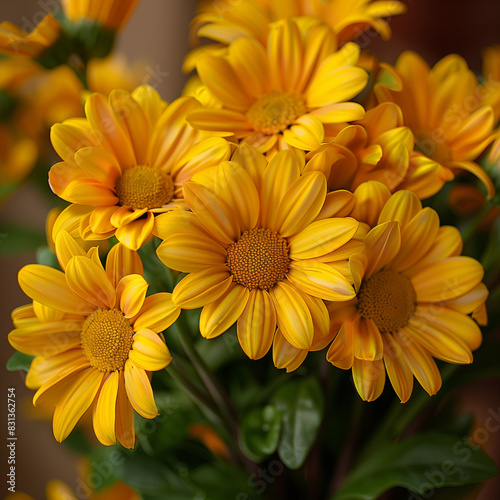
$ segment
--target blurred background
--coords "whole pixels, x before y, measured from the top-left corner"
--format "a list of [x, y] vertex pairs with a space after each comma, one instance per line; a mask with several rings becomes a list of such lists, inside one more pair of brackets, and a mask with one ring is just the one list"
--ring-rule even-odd
[[[399, 53], [407, 49], [417, 50], [431, 65], [447, 54], [455, 52], [465, 57], [474, 71], [481, 72], [481, 49], [488, 45], [500, 43], [500, 2], [496, 0], [406, 0], [408, 13], [390, 20], [393, 33], [391, 41], [385, 42], [374, 36], [366, 35], [360, 42], [362, 46], [375, 52], [381, 59], [394, 63]], [[77, 486], [76, 457], [65, 447], [55, 442], [49, 422], [33, 419], [29, 410], [33, 393], [25, 389], [22, 373], [7, 372], [3, 367], [14, 351], [7, 342], [7, 334], [12, 328], [10, 313], [14, 308], [29, 302], [17, 285], [17, 272], [23, 265], [36, 262], [34, 253], [23, 251], [7, 257], [0, 252], [0, 276], [1, 296], [0, 305], [2, 373], [2, 393], [7, 400], [7, 387], [16, 388], [17, 406], [17, 490], [26, 492], [37, 499], [43, 499], [46, 480], [53, 478], [61, 479], [73, 487]], [[181, 70], [182, 61], [189, 48], [187, 43], [188, 25], [195, 12], [196, 0], [142, 0], [118, 39], [117, 49], [130, 61], [141, 60], [152, 76], [152, 82], [164, 99], [170, 101], [179, 96], [186, 79]], [[47, 213], [54, 205], [48, 194], [44, 195], [34, 186], [26, 184], [11, 195], [0, 207], [0, 223], [29, 225], [38, 230], [43, 229]], [[496, 411], [500, 406], [499, 383], [498, 379], [489, 384], [468, 387], [463, 393], [464, 410], [476, 412], [479, 422], [489, 407]], [[44, 0], [0, 0], [0, 21], [8, 20], [20, 26], [32, 19], [37, 19], [42, 8], [52, 2]], [[498, 480], [493, 480], [477, 499], [491, 500], [500, 498], [500, 486]], [[485, 445], [491, 453], [498, 453], [500, 446], [498, 436], [492, 434]], [[2, 412], [2, 435], [6, 435], [6, 410]], [[3, 472], [7, 465], [2, 453], [0, 459]], [[0, 245], [10, 234], [0, 234]]]

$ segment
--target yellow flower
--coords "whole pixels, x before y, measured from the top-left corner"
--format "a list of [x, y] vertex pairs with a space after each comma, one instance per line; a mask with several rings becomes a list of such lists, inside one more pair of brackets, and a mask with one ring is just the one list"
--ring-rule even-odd
[[53, 433], [58, 442], [67, 437], [84, 413], [91, 408], [94, 431], [101, 444], [110, 445], [118, 441], [128, 449], [134, 446], [134, 410], [146, 418], [153, 418], [158, 414], [150, 382], [151, 372], [163, 369], [171, 362], [171, 356], [160, 334], [177, 319], [180, 311], [172, 303], [171, 294], [159, 293], [146, 297], [148, 286], [142, 275], [142, 264], [138, 255], [120, 244], [113, 247], [107, 258], [106, 269], [101, 265], [96, 246], [86, 253], [67, 232], [60, 232], [56, 240], [56, 254], [63, 271], [40, 265], [28, 265], [19, 271], [19, 283], [24, 292], [33, 299], [33, 303], [16, 309], [12, 314], [15, 328], [9, 335], [9, 343], [19, 351], [35, 356], [26, 378], [27, 388], [38, 389], [34, 397], [34, 404], [49, 399], [56, 402], [53, 423]]
[[62, 7], [68, 19], [72, 22], [77, 22], [81, 20], [96, 21], [102, 26], [108, 29], [116, 31], [122, 28], [126, 23], [138, 4], [139, 0], [62, 0]]
[[328, 351], [327, 359], [337, 367], [352, 370], [355, 385], [361, 397], [369, 401], [376, 399], [383, 390], [386, 370], [393, 388], [403, 403], [407, 401], [412, 393], [413, 376], [431, 396], [441, 387], [441, 377], [433, 357], [452, 363], [472, 363], [472, 350], [479, 348], [482, 339], [481, 332], [473, 317], [483, 324], [484, 305], [488, 292], [482, 281], [483, 267], [472, 258], [461, 256], [462, 240], [457, 229], [450, 226], [440, 227], [438, 214], [430, 208], [423, 208], [416, 194], [406, 191], [397, 191], [386, 203], [378, 218], [378, 224], [364, 238], [365, 252], [351, 257], [349, 264], [357, 293], [357, 297], [347, 303], [329, 304], [331, 328], [338, 332]]
[[37, 58], [54, 45], [59, 38], [61, 30], [59, 22], [49, 12], [41, 21], [29, 34], [27, 32], [10, 22], [6, 21], [0, 23], [0, 53], [7, 55], [20, 55], [32, 58]]
[[155, 215], [171, 209], [182, 201], [182, 184], [195, 173], [228, 158], [230, 147], [225, 139], [213, 137], [202, 141], [203, 135], [186, 122], [185, 115], [201, 106], [194, 98], [183, 97], [167, 105], [151, 87], [141, 86], [131, 93], [115, 89], [108, 98], [101, 94], [94, 94], [87, 100], [85, 108], [87, 119], [71, 119], [52, 127], [51, 139], [55, 150], [65, 160], [52, 167], [49, 174], [50, 187], [60, 197], [73, 204], [62, 214], [71, 218], [81, 213], [80, 229], [82, 239], [104, 239], [114, 235], [131, 249], [138, 249], [151, 235]]
[[365, 87], [368, 77], [364, 70], [355, 66], [359, 56], [359, 47], [351, 42], [336, 52], [335, 35], [323, 25], [313, 22], [304, 27], [289, 19], [271, 25], [266, 46], [251, 38], [239, 38], [229, 46], [227, 57], [208, 54], [199, 57], [197, 70], [202, 82], [221, 103], [223, 108], [202, 108], [192, 112], [187, 119], [192, 125], [201, 129], [217, 131], [236, 136], [263, 152], [293, 147], [305, 150], [317, 149], [323, 141], [327, 125], [360, 119], [365, 115], [362, 105], [349, 101]]
[[491, 106], [483, 106], [477, 77], [469, 70], [465, 61], [457, 55], [450, 55], [442, 59], [431, 69], [420, 56], [413, 52], [406, 51], [398, 59], [395, 69], [402, 81], [402, 90], [392, 90], [382, 84], [376, 85], [375, 91], [380, 101], [394, 102], [402, 109], [405, 125], [411, 129], [415, 137], [415, 151], [410, 160], [410, 172], [418, 171], [422, 172], [437, 168], [441, 171], [432, 185], [428, 186], [426, 196], [433, 194], [441, 188], [445, 181], [453, 178], [454, 172], [464, 170], [475, 174], [486, 187], [489, 197], [493, 196], [494, 190], [491, 180], [481, 167], [475, 161], [493, 139], [494, 114]]
[[365, 31], [371, 28], [380, 33], [385, 40], [389, 39], [391, 34], [389, 24], [381, 18], [404, 13], [407, 9], [401, 1], [390, 1], [352, 0], [348, 2], [341, 0], [293, 0], [284, 2], [280, 0], [239, 0], [235, 2], [231, 0], [208, 0], [200, 3], [197, 16], [193, 20], [191, 24], [191, 39], [194, 43], [197, 37], [203, 37], [225, 44], [229, 44], [241, 36], [252, 37], [264, 43], [268, 33], [267, 24], [281, 19], [307, 16], [320, 19], [330, 26], [337, 34], [341, 43], [355, 39]]
[[494, 111], [495, 117], [495, 124], [498, 124], [500, 117], [500, 45], [494, 45], [484, 49], [482, 54], [483, 58], [483, 68], [482, 70], [483, 82], [479, 89], [478, 96], [480, 99], [482, 105], [491, 105]]
[[172, 297], [176, 306], [187, 309], [202, 308], [199, 327], [202, 337], [213, 338], [223, 333], [236, 322], [238, 339], [244, 352], [252, 359], [259, 359], [267, 353], [273, 341], [277, 326], [289, 343], [300, 349], [310, 349], [317, 331], [322, 335], [328, 334], [328, 316], [323, 300], [340, 301], [350, 300], [354, 295], [352, 286], [342, 272], [342, 265], [336, 262], [330, 263], [322, 262], [351, 240], [359, 224], [351, 218], [335, 218], [315, 220], [324, 205], [327, 179], [319, 172], [310, 172], [300, 177], [300, 164], [289, 151], [280, 152], [267, 164], [265, 157], [245, 148], [240, 156], [240, 162], [223, 162], [220, 166], [197, 175], [194, 180], [184, 184], [184, 195], [192, 212], [180, 211], [170, 212], [159, 217], [156, 222], [156, 233], [163, 241], [157, 249], [158, 256], [167, 267], [188, 274], [174, 289]]

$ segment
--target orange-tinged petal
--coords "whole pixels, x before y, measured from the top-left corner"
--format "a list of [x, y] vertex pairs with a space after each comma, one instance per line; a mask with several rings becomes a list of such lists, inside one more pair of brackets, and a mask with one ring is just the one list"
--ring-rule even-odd
[[149, 419], [154, 418], [159, 414], [154, 399], [153, 392], [149, 378], [144, 370], [136, 365], [129, 359], [128, 359], [125, 364], [124, 372], [126, 393], [131, 404], [135, 411], [145, 418]]
[[144, 329], [137, 332], [134, 336], [132, 349], [129, 354], [129, 359], [138, 367], [148, 371], [156, 371], [164, 369], [172, 361], [172, 357], [165, 343], [156, 332], [146, 329]]
[[232, 282], [232, 277], [229, 273], [226, 266], [219, 266], [219, 268], [214, 266], [199, 272], [189, 274], [178, 283], [172, 293], [172, 299], [176, 306], [186, 309], [193, 309], [200, 308], [216, 300], [224, 294], [228, 289]]
[[403, 403], [407, 402], [411, 395], [413, 388], [413, 374], [402, 357], [400, 344], [394, 341], [393, 337], [389, 334], [385, 334], [383, 337], [384, 343], [384, 356], [383, 358], [387, 374], [394, 389], [401, 401]]
[[20, 286], [24, 293], [34, 300], [60, 311], [68, 313], [89, 314], [95, 310], [94, 302], [90, 302], [73, 293], [66, 280], [65, 274], [60, 271], [49, 267], [36, 264], [32, 264], [24, 267], [19, 271], [18, 280]]
[[293, 371], [299, 367], [307, 356], [308, 351], [304, 349], [298, 349], [290, 344], [283, 335], [279, 329], [277, 329], [273, 345], [273, 359], [275, 366], [279, 369], [285, 368], [288, 373]]
[[240, 232], [239, 224], [233, 208], [213, 191], [200, 184], [192, 182], [186, 182], [183, 187], [184, 196], [191, 209], [198, 217], [209, 233], [219, 240], [222, 244], [230, 244], [238, 239]]
[[299, 117], [290, 128], [285, 129], [283, 132], [283, 139], [289, 146], [308, 151], [312, 151], [319, 148], [325, 137], [325, 132], [323, 124], [319, 118], [311, 114], [307, 114]]
[[484, 273], [483, 269], [480, 263], [470, 257], [460, 256], [449, 258], [443, 261], [433, 263], [414, 273], [411, 277], [411, 281], [417, 295], [417, 302], [439, 302], [457, 298], [467, 293], [477, 286], [482, 280]]
[[354, 362], [353, 343], [353, 338], [356, 333], [353, 329], [353, 324], [351, 319], [346, 319], [341, 326], [327, 353], [327, 360], [335, 366], [342, 369], [346, 370], [351, 368]]
[[213, 338], [218, 336], [226, 331], [236, 322], [243, 312], [249, 299], [249, 290], [241, 285], [231, 283], [230, 287], [223, 296], [204, 307], [201, 313], [199, 326], [201, 335], [206, 338]]
[[401, 347], [401, 353], [405, 363], [410, 369], [420, 384], [429, 395], [435, 395], [440, 388], [442, 383], [441, 375], [435, 363], [428, 351], [419, 344], [412, 340], [410, 333], [403, 330], [394, 335], [394, 339], [398, 342]]
[[75, 256], [68, 262], [66, 270], [66, 277], [68, 285], [74, 294], [99, 308], [110, 309], [114, 307], [116, 302], [116, 292], [103, 269], [87, 257], [79, 256]]
[[270, 295], [273, 300], [277, 314], [277, 322], [278, 326], [287, 340], [295, 347], [299, 349], [309, 349], [312, 345], [314, 333], [314, 328], [311, 313], [300, 292], [293, 286], [285, 282], [278, 282], [277, 285], [270, 290]]
[[101, 386], [102, 381], [107, 374], [95, 369], [89, 368], [73, 378], [71, 385], [67, 390], [65, 397], [56, 405], [53, 420], [53, 430], [55, 438], [58, 442], [62, 442], [70, 433], [83, 415], [92, 403]]
[[344, 301], [351, 300], [355, 295], [354, 289], [347, 279], [338, 271], [331, 266], [314, 260], [291, 262], [287, 278], [295, 287], [305, 293], [324, 300], [337, 301]]
[[103, 206], [95, 207], [93, 211], [91, 212], [89, 222], [90, 227], [93, 232], [101, 235], [106, 233], [115, 232], [116, 226], [113, 225], [111, 221], [113, 219], [114, 215], [121, 208], [116, 205], [110, 206]]
[[119, 200], [115, 194], [113, 189], [93, 179], [87, 178], [72, 180], [67, 184], [63, 190], [58, 190], [55, 185], [51, 181], [51, 186], [58, 196], [69, 202], [81, 205], [102, 206], [116, 205]]
[[180, 313], [180, 309], [173, 304], [172, 298], [172, 294], [164, 292], [160, 292], [146, 297], [140, 312], [133, 322], [134, 330], [137, 331], [145, 329], [149, 329], [158, 332], [162, 332], [176, 321]]
[[[332, 104], [316, 109], [309, 114], [316, 117], [323, 123], [341, 123], [361, 120], [365, 115], [365, 109], [359, 103], [345, 102]], [[377, 150], [381, 147], [374, 145], [377, 157], [381, 156], [381, 151]], [[367, 158], [364, 158], [365, 162], [367, 162]]]
[[86, 256], [86, 253], [83, 249], [69, 233], [65, 230], [61, 230], [56, 236], [55, 241], [55, 249], [58, 261], [63, 271], [65, 270], [67, 264], [71, 258], [77, 255]]
[[267, 291], [258, 289], [250, 290], [249, 298], [246, 306], [237, 322], [237, 334], [240, 345], [247, 356], [252, 359], [260, 359], [268, 352], [272, 344], [276, 327], [276, 311], [272, 299]]
[[188, 115], [187, 120], [193, 127], [203, 130], [210, 130], [220, 132], [227, 136], [234, 134], [242, 137], [248, 134], [254, 127], [248, 121], [244, 114], [235, 111], [223, 109], [212, 109], [204, 108], [192, 112]]
[[[489, 293], [487, 288], [482, 282], [479, 285], [465, 295], [446, 302], [446, 307], [455, 310], [464, 314], [468, 314], [473, 312], [484, 304]], [[471, 346], [471, 350], [476, 348]]]
[[203, 271], [214, 266], [220, 265], [224, 265], [227, 259], [227, 252], [217, 241], [203, 234], [189, 233], [182, 234], [174, 234], [168, 237], [161, 243], [157, 249], [157, 254], [160, 260], [169, 268], [177, 271], [189, 273]]
[[175, 234], [183, 233], [204, 234], [206, 237], [208, 234], [198, 218], [194, 213], [181, 210], [174, 210], [155, 217], [155, 225], [153, 234], [163, 240]]
[[123, 312], [125, 317], [129, 319], [137, 315], [143, 305], [149, 285], [141, 275], [131, 274], [123, 277], [119, 282], [116, 288], [117, 301], [120, 305], [120, 310]]
[[352, 367], [352, 372], [354, 383], [359, 394], [364, 401], [374, 401], [379, 397], [383, 390], [385, 383], [386, 374], [382, 360], [371, 361], [361, 360], [355, 358]]
[[106, 272], [112, 286], [116, 287], [119, 281], [125, 276], [131, 274], [136, 274], [143, 275], [143, 267], [141, 259], [137, 252], [130, 249], [121, 243], [118, 243], [112, 247], [108, 254], [106, 261]]
[[354, 191], [354, 196], [356, 200], [356, 204], [350, 215], [361, 222], [365, 222], [371, 227], [376, 226], [380, 214], [383, 208], [391, 196], [391, 193], [387, 186], [378, 181], [371, 180], [360, 184]]
[[409, 191], [399, 191], [394, 194], [391, 197], [384, 207], [379, 217], [378, 224], [391, 221], [398, 221], [400, 224], [403, 230], [409, 222], [411, 220], [416, 216], [418, 212], [422, 210], [422, 204], [416, 195]]
[[383, 351], [383, 346], [382, 337], [378, 328], [372, 320], [363, 318], [361, 316], [357, 316], [353, 321], [353, 331], [355, 332], [353, 336], [353, 353], [355, 358], [368, 361], [373, 361], [382, 359]]
[[365, 278], [369, 278], [373, 274], [377, 272], [390, 263], [396, 256], [400, 250], [401, 240], [399, 223], [395, 221], [380, 224], [371, 230], [364, 239], [364, 243], [366, 248], [366, 254], [368, 258], [368, 263], [365, 270]]
[[323, 207], [317, 217], [317, 219], [324, 219], [334, 217], [345, 217], [351, 213], [355, 205], [356, 201], [354, 195], [350, 191], [344, 190], [338, 190], [327, 193]]
[[114, 188], [117, 180], [121, 177], [122, 171], [115, 156], [105, 149], [94, 147], [86, 147], [78, 150], [75, 154], [75, 160], [80, 167], [89, 177], [94, 179], [100, 183], [111, 188]]
[[95, 147], [99, 145], [97, 139], [92, 132], [87, 122], [83, 117], [76, 120], [72, 120], [54, 124], [51, 128], [50, 134], [50, 138], [53, 146], [58, 155], [66, 161], [72, 161], [75, 153], [81, 148], [86, 147]]
[[112, 445], [116, 443], [115, 426], [116, 403], [119, 383], [119, 372], [110, 372], [104, 382], [98, 396], [97, 401], [93, 408], [93, 426], [96, 436], [100, 443], [106, 446]]
[[325, 255], [334, 251], [341, 247], [353, 238], [359, 225], [357, 221], [349, 217], [344, 218], [334, 218], [315, 221], [309, 224], [306, 228], [290, 237], [288, 239], [290, 247], [290, 258], [294, 260], [299, 260], [315, 258]]
[[124, 226], [117, 228], [115, 235], [118, 240], [132, 250], [137, 250], [151, 237], [154, 226], [154, 215], [150, 212], [146, 212], [146, 219], [138, 219], [131, 222]]
[[456, 161], [447, 163], [446, 166], [450, 168], [458, 168], [469, 172], [476, 176], [482, 183], [485, 187], [487, 192], [487, 199], [491, 200], [495, 194], [495, 188], [493, 183], [490, 177], [483, 168], [482, 168], [477, 164], [471, 161]]
[[306, 228], [316, 217], [319, 213], [324, 203], [325, 199], [327, 186], [325, 176], [320, 172], [308, 172], [294, 182], [286, 192], [279, 206], [276, 220], [272, 228], [277, 230], [283, 238], [296, 234]]
[[123, 370], [119, 372], [119, 384], [116, 402], [116, 424], [115, 432], [118, 440], [125, 448], [129, 449], [134, 447], [135, 443], [134, 411], [130, 403], [126, 393], [124, 372]]

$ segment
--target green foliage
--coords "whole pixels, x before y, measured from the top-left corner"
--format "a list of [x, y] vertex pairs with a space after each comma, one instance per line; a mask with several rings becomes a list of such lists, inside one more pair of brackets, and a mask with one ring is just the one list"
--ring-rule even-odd
[[19, 352], [15, 352], [9, 359], [7, 362], [6, 367], [8, 371], [16, 371], [20, 370], [29, 371], [30, 365], [35, 356], [33, 356]]

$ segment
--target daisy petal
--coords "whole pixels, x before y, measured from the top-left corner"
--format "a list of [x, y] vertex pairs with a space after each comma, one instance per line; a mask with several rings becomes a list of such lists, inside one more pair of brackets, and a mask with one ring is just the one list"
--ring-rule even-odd
[[400, 344], [394, 341], [393, 337], [389, 334], [385, 334], [383, 337], [384, 343], [384, 356], [383, 358], [387, 374], [394, 389], [401, 401], [403, 403], [407, 402], [411, 395], [413, 388], [413, 374], [404, 361], [402, 357]]
[[373, 274], [377, 272], [392, 261], [398, 254], [401, 244], [400, 227], [398, 222], [386, 222], [379, 225], [372, 229], [364, 239], [364, 243], [366, 247], [366, 253], [368, 257], [368, 263], [365, 269], [365, 280]]
[[119, 383], [116, 401], [116, 425], [115, 432], [118, 440], [125, 448], [130, 449], [134, 447], [135, 443], [134, 411], [127, 397], [125, 386], [124, 371], [119, 371]]
[[352, 367], [352, 372], [354, 383], [359, 394], [364, 401], [374, 401], [379, 397], [383, 390], [385, 383], [386, 374], [382, 360], [371, 361], [361, 360], [355, 358]]
[[134, 330], [137, 331], [144, 329], [149, 329], [158, 332], [162, 332], [176, 321], [180, 313], [180, 309], [173, 304], [172, 298], [172, 294], [164, 292], [160, 292], [146, 297], [140, 312], [133, 322]]
[[273, 345], [273, 359], [275, 366], [279, 369], [285, 368], [287, 373], [292, 372], [300, 366], [308, 354], [308, 351], [304, 349], [297, 349], [288, 342], [279, 329], [277, 329]]
[[133, 274], [143, 275], [143, 265], [140, 257], [138, 253], [130, 249], [121, 243], [118, 243], [112, 247], [108, 254], [106, 261], [106, 273], [112, 285], [116, 287], [119, 281], [126, 275]]
[[141, 368], [137, 366], [129, 359], [125, 363], [124, 373], [125, 379], [125, 387], [128, 399], [135, 411], [145, 418], [149, 419], [154, 418], [159, 414], [156, 406], [150, 381], [145, 371]]
[[369, 319], [361, 318], [361, 316], [357, 316], [353, 321], [353, 331], [355, 332], [353, 336], [353, 353], [355, 358], [368, 361], [373, 361], [382, 359], [383, 351], [383, 344], [381, 335], [379, 330], [373, 321]]
[[101, 443], [107, 447], [116, 443], [115, 426], [115, 413], [119, 381], [119, 372], [111, 372], [105, 380], [103, 384], [96, 402], [93, 413], [93, 426], [96, 436]]
[[327, 360], [335, 366], [342, 369], [346, 370], [351, 368], [354, 362], [353, 345], [353, 338], [355, 334], [353, 330], [353, 325], [352, 320], [346, 319], [342, 324], [327, 353]]
[[116, 289], [117, 301], [120, 305], [120, 309], [124, 314], [125, 317], [129, 319], [138, 314], [144, 302], [149, 285], [141, 275], [132, 274], [123, 277], [119, 282]]
[[268, 352], [271, 346], [276, 328], [276, 314], [273, 302], [267, 291], [258, 289], [255, 289], [250, 292], [247, 304], [237, 322], [237, 334], [240, 345], [247, 356], [251, 359], [260, 359]]
[[133, 344], [132, 349], [129, 354], [129, 359], [137, 366], [147, 371], [156, 371], [164, 369], [172, 361], [172, 357], [165, 343], [158, 334], [150, 330], [144, 329], [136, 333], [133, 338]]

